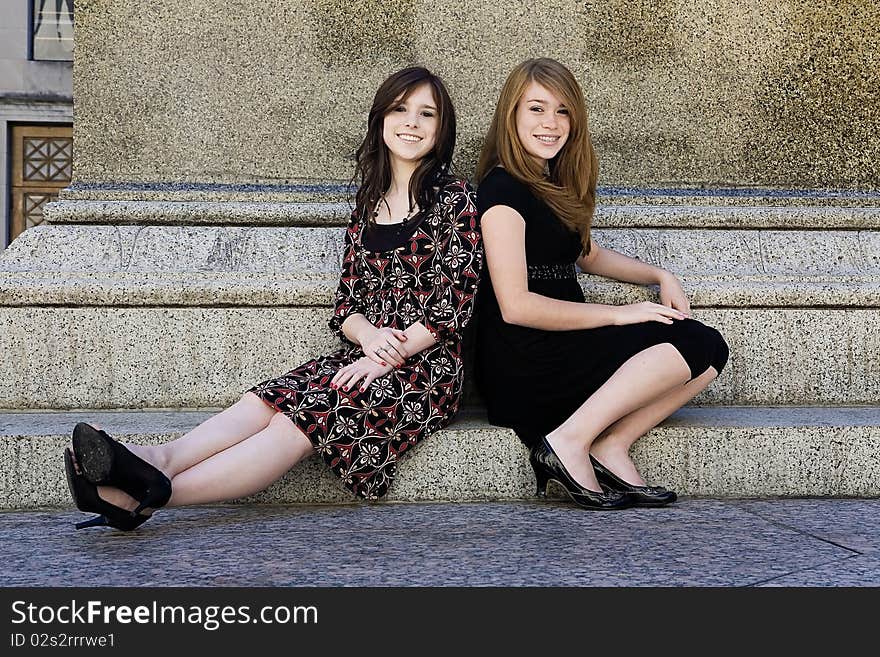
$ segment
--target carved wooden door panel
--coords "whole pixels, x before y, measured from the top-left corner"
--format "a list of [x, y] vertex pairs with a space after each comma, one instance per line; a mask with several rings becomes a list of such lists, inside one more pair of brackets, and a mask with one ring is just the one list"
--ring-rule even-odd
[[11, 187], [12, 205], [10, 241], [15, 239], [22, 231], [43, 223], [42, 207], [47, 203], [57, 198], [59, 190], [68, 185], [71, 179], [73, 138], [71, 126], [14, 126], [12, 130], [12, 154]]

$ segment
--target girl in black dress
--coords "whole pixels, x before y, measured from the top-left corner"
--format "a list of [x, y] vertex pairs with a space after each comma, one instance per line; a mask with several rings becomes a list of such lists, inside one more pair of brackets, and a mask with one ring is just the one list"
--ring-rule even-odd
[[239, 401], [175, 441], [154, 448], [121, 444], [102, 431], [82, 422], [73, 431], [73, 448], [65, 451], [66, 472], [73, 499], [81, 510], [100, 514], [81, 526], [105, 525], [129, 531], [145, 521], [151, 508], [223, 501], [249, 495], [264, 489], [302, 459], [317, 452], [352, 492], [366, 500], [384, 496], [395, 474], [398, 458], [421, 440], [448, 424], [458, 410], [462, 389], [462, 330], [471, 316], [483, 256], [473, 191], [467, 182], [450, 174], [457, 125], [452, 103], [442, 81], [425, 69], [416, 67], [393, 74], [378, 89], [370, 112], [366, 137], [357, 152], [357, 174], [361, 178], [354, 210], [345, 234], [346, 248], [330, 328], [348, 342], [341, 350], [309, 361], [282, 376], [254, 385]]
[[[597, 161], [590, 138], [582, 93], [572, 73], [556, 60], [543, 58], [526, 61], [514, 69], [503, 87], [478, 165], [478, 200], [487, 264], [482, 285], [478, 327], [477, 374], [491, 423], [512, 428], [531, 449], [530, 461], [536, 473], [539, 495], [544, 493], [548, 479], [558, 481], [578, 504], [589, 509], [615, 509], [635, 505], [660, 506], [676, 500], [675, 492], [647, 486], [629, 456], [629, 448], [644, 434], [715, 380], [727, 361], [728, 349], [719, 332], [692, 319], [687, 298], [674, 274], [599, 246], [590, 236], [597, 177]], [[660, 304], [647, 302], [618, 306], [587, 303], [576, 276], [575, 262], [582, 271], [632, 283], [659, 285]]]

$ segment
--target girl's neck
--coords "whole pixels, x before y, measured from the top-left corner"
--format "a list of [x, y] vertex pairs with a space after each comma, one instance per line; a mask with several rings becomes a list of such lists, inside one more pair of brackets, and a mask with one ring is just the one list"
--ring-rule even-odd
[[391, 181], [388, 189], [386, 192], [386, 197], [395, 197], [399, 195], [408, 195], [410, 181], [420, 162], [414, 162], [404, 161], [394, 158], [391, 162]]

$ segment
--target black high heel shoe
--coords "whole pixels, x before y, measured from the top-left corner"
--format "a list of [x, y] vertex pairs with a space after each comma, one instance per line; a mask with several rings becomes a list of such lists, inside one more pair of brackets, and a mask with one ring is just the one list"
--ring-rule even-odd
[[102, 430], [98, 430], [86, 423], [80, 422], [74, 427], [72, 440], [74, 453], [85, 478], [92, 484], [113, 486], [122, 490], [139, 502], [138, 506], [130, 515], [135, 516], [146, 508], [158, 509], [166, 504], [172, 495], [171, 483], [167, 476], [155, 467], [134, 454]]
[[621, 479], [605, 467], [590, 454], [590, 459], [598, 481], [605, 487], [630, 495], [635, 506], [659, 507], [675, 502], [678, 496], [675, 492], [659, 486], [639, 486], [631, 484]]
[[65, 448], [64, 455], [65, 472], [68, 486], [74, 502], [79, 510], [99, 514], [92, 519], [76, 523], [74, 528], [79, 529], [98, 526], [109, 526], [124, 531], [129, 531], [133, 530], [148, 520], [151, 516], [139, 515], [132, 516], [130, 512], [107, 502], [98, 495], [96, 486], [88, 481], [81, 475], [76, 473], [73, 462], [73, 457], [69, 448]]
[[542, 497], [546, 495], [547, 483], [551, 480], [555, 481], [563, 487], [574, 502], [583, 508], [591, 510], [614, 510], [627, 508], [633, 506], [627, 494], [614, 491], [596, 492], [583, 487], [573, 479], [549, 444], [545, 435], [530, 452], [530, 463], [535, 472], [537, 485], [536, 494]]

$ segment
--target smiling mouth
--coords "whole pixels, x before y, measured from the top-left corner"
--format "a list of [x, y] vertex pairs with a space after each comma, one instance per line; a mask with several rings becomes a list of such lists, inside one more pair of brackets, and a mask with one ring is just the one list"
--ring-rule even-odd
[[550, 145], [556, 144], [559, 140], [561, 136], [541, 135], [535, 135], [535, 138], [542, 143]]
[[422, 140], [422, 138], [414, 135], [403, 133], [396, 136], [403, 141], [407, 143], [417, 143]]

